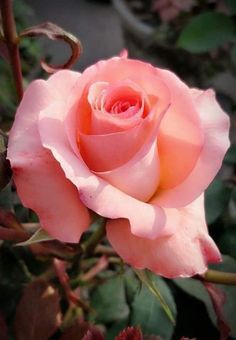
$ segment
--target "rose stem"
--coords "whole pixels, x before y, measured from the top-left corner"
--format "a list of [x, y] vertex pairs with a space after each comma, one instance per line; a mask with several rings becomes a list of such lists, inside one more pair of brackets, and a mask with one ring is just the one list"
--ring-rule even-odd
[[106, 269], [108, 267], [109, 261], [107, 257], [106, 256], [102, 256], [102, 257], [98, 259], [97, 263], [85, 273], [80, 276], [80, 280], [85, 282], [86, 281], [90, 281], [98, 274], [102, 271]]
[[218, 284], [231, 285], [236, 285], [236, 273], [220, 272], [222, 271], [212, 270], [208, 270], [206, 273], [200, 276], [196, 277], [197, 278], [204, 281]]
[[93, 252], [95, 248], [103, 238], [105, 235], [105, 230], [106, 220], [105, 218], [101, 218], [100, 220], [100, 224], [98, 228], [85, 242], [81, 244], [81, 247], [84, 252], [89, 254]]
[[95, 254], [100, 254], [108, 256], [117, 256], [117, 254], [112, 247], [103, 245], [97, 245], [97, 247], [95, 249]]
[[23, 93], [23, 79], [22, 74], [20, 57], [18, 44], [19, 42], [18, 36], [16, 31], [16, 27], [13, 13], [12, 0], [0, 0], [0, 7], [1, 13], [4, 38], [8, 51], [9, 55], [10, 63], [16, 88], [17, 94], [19, 101], [22, 99]]

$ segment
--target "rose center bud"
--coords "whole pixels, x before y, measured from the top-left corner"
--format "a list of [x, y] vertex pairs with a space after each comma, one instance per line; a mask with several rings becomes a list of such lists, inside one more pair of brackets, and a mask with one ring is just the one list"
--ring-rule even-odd
[[139, 110], [143, 108], [143, 96], [138, 93], [133, 91], [131, 92], [132, 89], [123, 87], [119, 89], [116, 89], [113, 94], [108, 93], [106, 94], [105, 103], [104, 107], [106, 112], [115, 116], [119, 115], [119, 118], [129, 118], [133, 116], [137, 113], [139, 113], [142, 117], [143, 111]]
[[[131, 99], [122, 101], [122, 99], [114, 103], [111, 108], [106, 108], [106, 110], [112, 114], [118, 114], [127, 113], [125, 117], [124, 118], [130, 117], [131, 114], [131, 116], [136, 113], [139, 108], [140, 108], [140, 101], [133, 98]], [[130, 116], [129, 114], [130, 112]]]
[[147, 115], [148, 109], [147, 100], [142, 90], [135, 84], [128, 80], [121, 81], [112, 85], [106, 82], [96, 82], [90, 86], [88, 94], [88, 101], [92, 110], [91, 115], [91, 121], [90, 134], [104, 134], [122, 131], [129, 129], [136, 125]]

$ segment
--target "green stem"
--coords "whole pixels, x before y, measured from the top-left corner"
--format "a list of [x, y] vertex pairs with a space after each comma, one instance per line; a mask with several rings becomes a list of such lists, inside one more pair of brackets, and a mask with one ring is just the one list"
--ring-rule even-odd
[[96, 255], [97, 254], [100, 254], [108, 256], [117, 256], [117, 254], [112, 247], [104, 245], [98, 245], [95, 250]]
[[200, 277], [201, 280], [213, 283], [228, 285], [236, 285], [236, 273], [220, 272], [222, 271], [212, 270], [208, 270], [206, 273], [201, 276]]
[[13, 13], [12, 0], [0, 0], [0, 7], [4, 37], [5, 42], [8, 50], [10, 62], [15, 83], [17, 93], [19, 101], [22, 99], [23, 93], [23, 80], [21, 66], [19, 50], [18, 44], [19, 42], [18, 36], [16, 31], [16, 27]]
[[106, 220], [105, 218], [101, 218], [100, 220], [100, 224], [97, 230], [83, 243], [81, 245], [82, 251], [88, 254], [94, 253], [93, 252], [95, 248], [103, 238], [105, 235], [105, 230]]

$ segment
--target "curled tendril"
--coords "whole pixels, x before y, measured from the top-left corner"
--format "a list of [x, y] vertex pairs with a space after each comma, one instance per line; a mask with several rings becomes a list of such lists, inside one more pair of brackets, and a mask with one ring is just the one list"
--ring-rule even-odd
[[71, 67], [76, 61], [80, 56], [82, 52], [82, 46], [80, 41], [74, 36], [60, 27], [50, 22], [47, 22], [31, 27], [25, 30], [19, 35], [19, 39], [26, 37], [30, 37], [45, 36], [52, 40], [62, 40], [70, 46], [71, 50], [71, 56], [64, 64], [56, 66], [54, 65], [50, 65], [43, 60], [41, 60], [41, 65], [44, 70], [49, 73], [53, 73], [61, 69], [66, 69]]

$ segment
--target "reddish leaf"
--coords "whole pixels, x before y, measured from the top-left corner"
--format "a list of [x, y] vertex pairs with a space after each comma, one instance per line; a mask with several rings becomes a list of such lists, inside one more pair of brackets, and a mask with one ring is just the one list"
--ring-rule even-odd
[[64, 288], [66, 290], [70, 289], [69, 277], [66, 271], [66, 263], [63, 261], [56, 259], [54, 259], [54, 267], [59, 280], [61, 284]]
[[0, 312], [0, 339], [3, 340], [7, 340], [9, 339], [8, 334], [8, 329], [4, 318]]
[[125, 329], [114, 339], [119, 340], [143, 340], [143, 336], [142, 333], [139, 328], [133, 327], [129, 327]]
[[102, 256], [94, 266], [86, 273], [81, 276], [81, 280], [85, 281], [89, 281], [93, 279], [96, 275], [105, 269], [106, 269], [109, 263], [108, 258], [106, 256]]
[[203, 281], [203, 283], [207, 290], [211, 299], [217, 318], [218, 322], [218, 325], [220, 333], [220, 339], [223, 340], [227, 340], [229, 336], [230, 330], [230, 328], [227, 323], [224, 316], [223, 311], [223, 307], [226, 298], [224, 293], [213, 284], [205, 281]]
[[82, 340], [105, 340], [104, 336], [96, 329], [92, 330], [90, 330], [92, 329], [88, 330], [86, 334], [84, 336]]
[[87, 311], [91, 311], [90, 307], [87, 303], [80, 299], [79, 295], [79, 291], [75, 292], [71, 290], [69, 279], [69, 277], [66, 271], [66, 264], [65, 262], [58, 259], [54, 259], [53, 262], [56, 273], [61, 284], [64, 290], [67, 297], [68, 301], [69, 302], [81, 307], [83, 309]]
[[10, 241], [17, 242], [21, 242], [26, 240], [30, 237], [29, 236], [26, 232], [12, 229], [10, 229], [3, 227], [0, 226], [0, 240]]
[[81, 322], [77, 321], [75, 324], [66, 330], [65, 330], [60, 339], [61, 340], [104, 340], [104, 337], [96, 327], [92, 326], [85, 322]]
[[26, 286], [22, 297], [17, 307], [16, 312], [15, 321], [14, 319], [16, 338], [18, 340], [46, 340], [53, 334], [60, 325], [61, 317], [58, 292], [47, 282], [42, 280], [37, 280]]
[[0, 207], [0, 224], [6, 227], [15, 229], [16, 230], [22, 231], [23, 229], [23, 228], [19, 222], [17, 221], [16, 217], [12, 212], [4, 210], [4, 209]]
[[29, 37], [46, 36], [50, 39], [55, 40], [62, 40], [70, 46], [71, 50], [71, 55], [68, 61], [62, 65], [58, 66], [49, 65], [45, 61], [41, 60], [41, 65], [44, 70], [49, 73], [53, 73], [60, 69], [64, 69], [68, 68], [73, 65], [82, 53], [82, 46], [79, 40], [74, 36], [71, 33], [67, 32], [60, 27], [50, 22], [45, 22], [45, 23], [29, 28], [23, 31], [20, 35], [20, 37]]
[[53, 241], [49, 241], [38, 243], [34, 243], [29, 245], [30, 248], [33, 253], [37, 256], [54, 257], [56, 258], [69, 260], [75, 253], [75, 251], [68, 244], [64, 244], [58, 241], [54, 240]]

